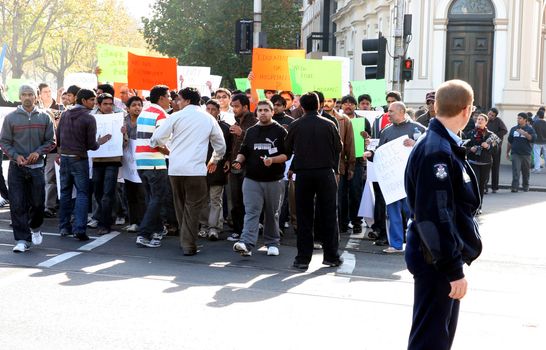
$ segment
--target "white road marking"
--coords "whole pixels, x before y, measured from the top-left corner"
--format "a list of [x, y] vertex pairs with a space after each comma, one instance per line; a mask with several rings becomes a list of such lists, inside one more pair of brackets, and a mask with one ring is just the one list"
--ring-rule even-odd
[[[42, 234], [46, 236], [60, 236], [60, 233], [48, 232], [43, 232], [42, 230]], [[12, 233], [13, 231], [14, 230], [0, 229], [0, 232], [5, 232]], [[89, 236], [90, 239], [96, 239], [99, 237], [97, 236]]]
[[54, 257], [43, 262], [38, 264], [37, 267], [44, 267], [48, 268], [65, 261], [75, 256], [82, 254], [81, 252], [67, 252]]
[[104, 244], [115, 237], [120, 234], [120, 232], [114, 231], [99, 237], [93, 241], [83, 246], [78, 249], [80, 251], [89, 251], [99, 246]]
[[89, 266], [82, 268], [82, 271], [89, 273], [95, 273], [102, 270], [107, 269], [120, 264], [125, 263], [125, 261], [123, 260], [118, 260], [120, 259], [92, 266]]
[[355, 255], [350, 253], [346, 251], [344, 251], [342, 255], [342, 257], [344, 260], [343, 264], [337, 269], [337, 273], [342, 274], [352, 274], [355, 268], [356, 264], [356, 260]]
[[52, 258], [45, 261], [37, 265], [39, 267], [44, 267], [49, 268], [55, 265], [65, 261], [69, 259], [78, 255], [82, 254], [82, 251], [90, 251], [95, 248], [99, 246], [104, 244], [115, 237], [121, 233], [119, 232], [111, 232], [100, 237], [91, 242], [84, 245], [78, 249], [78, 252], [70, 252], [64, 253]]

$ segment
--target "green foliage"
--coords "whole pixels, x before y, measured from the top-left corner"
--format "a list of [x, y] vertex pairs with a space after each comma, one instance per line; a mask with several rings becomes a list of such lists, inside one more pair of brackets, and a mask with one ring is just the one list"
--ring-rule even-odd
[[[213, 74], [224, 76], [223, 86], [235, 87], [233, 78], [246, 76], [251, 68], [251, 57], [235, 54], [235, 24], [238, 19], [247, 18], [252, 18], [253, 6], [253, 0], [202, 0], [198, 1], [188, 0], [158, 0], [153, 7], [153, 15], [151, 19], [143, 18], [143, 34], [150, 47], [165, 55], [178, 58], [180, 65], [211, 66]], [[296, 40], [301, 24], [301, 16], [298, 5], [301, 1], [264, 1], [263, 8], [262, 31], [268, 34], [268, 47], [275, 48], [296, 48]]]

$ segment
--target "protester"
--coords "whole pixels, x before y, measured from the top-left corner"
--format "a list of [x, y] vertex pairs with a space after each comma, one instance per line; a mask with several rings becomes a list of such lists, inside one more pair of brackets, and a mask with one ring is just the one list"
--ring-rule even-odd
[[[230, 168], [229, 160], [231, 156], [231, 146], [232, 139], [229, 131], [230, 125], [224, 121], [220, 120], [220, 103], [213, 99], [206, 102], [206, 111], [213, 116], [220, 126], [226, 145], [226, 152], [221, 160], [218, 161], [215, 172], [207, 172], [207, 181], [208, 203], [203, 206], [200, 215], [200, 223], [201, 227], [198, 235], [213, 241], [219, 240], [219, 234], [223, 229], [223, 201], [224, 187], [227, 183], [228, 175]], [[206, 159], [211, 159], [214, 150], [211, 143], [209, 143]]]
[[287, 129], [288, 127], [294, 120], [287, 112], [287, 100], [280, 95], [275, 94], [269, 99], [273, 105], [273, 113], [274, 111], [273, 120], [275, 121]]
[[[488, 114], [488, 122], [487, 126], [488, 130], [497, 135], [500, 140], [497, 147], [492, 150], [491, 180], [491, 187], [492, 193], [496, 193], [499, 188], [499, 183], [500, 161], [502, 150], [502, 142], [504, 137], [508, 132], [507, 128], [501, 118], [498, 117], [499, 111], [494, 107], [489, 110]], [[484, 193], [487, 193], [487, 187], [486, 187]]]
[[511, 128], [508, 134], [508, 142], [506, 155], [506, 159], [512, 161], [512, 179], [511, 192], [518, 192], [519, 188], [520, 171], [522, 176], [522, 183], [523, 191], [527, 192], [529, 189], [530, 165], [532, 149], [532, 143], [535, 142], [537, 136], [535, 131], [527, 122], [528, 117], [526, 113], [522, 112], [517, 115], [517, 125]]
[[318, 219], [323, 231], [323, 264], [334, 267], [341, 265], [343, 261], [338, 252], [339, 242], [339, 236], [336, 217], [336, 205], [337, 185], [334, 171], [338, 168], [337, 159], [342, 147], [338, 131], [333, 123], [319, 115], [319, 99], [315, 93], [307, 93], [300, 97], [300, 104], [305, 114], [290, 125], [285, 143], [287, 156], [294, 154], [292, 163], [293, 169], [297, 176], [295, 190], [298, 228], [297, 237], [297, 245], [298, 253], [293, 263], [293, 267], [300, 270], [307, 270], [313, 253], [313, 236], [314, 200], [316, 196], [316, 206], [320, 208], [321, 215]]
[[468, 151], [468, 160], [477, 178], [479, 188], [480, 198], [484, 198], [483, 197], [489, 176], [493, 154], [498, 144], [499, 138], [493, 133], [487, 129], [488, 117], [484, 114], [480, 114], [477, 119], [476, 124], [476, 128], [469, 133], [466, 137], [469, 141], [465, 146]]
[[284, 99], [286, 103], [285, 106], [285, 110], [284, 112], [289, 116], [291, 116], [292, 111], [294, 104], [295, 95], [290, 91], [280, 91], [278, 95], [279, 95]]
[[70, 85], [67, 90], [65, 95], [66, 99], [66, 104], [63, 100], [63, 104], [68, 108], [70, 108], [74, 107], [77, 102], [77, 95], [80, 89], [81, 89], [79, 86], [75, 85]]
[[431, 119], [435, 117], [436, 113], [434, 108], [435, 100], [435, 91], [431, 91], [426, 94], [426, 98], [427, 112], [415, 120], [427, 128], [429, 124]]
[[536, 139], [533, 145], [533, 159], [534, 161], [532, 173], [541, 173], [541, 153], [546, 160], [546, 121], [544, 115], [545, 114], [544, 110], [539, 110], [537, 113], [537, 119], [534, 121], [532, 126], [535, 131], [537, 135]]
[[[60, 175], [61, 187], [59, 225], [61, 237], [72, 235], [82, 241], [90, 240], [86, 233], [86, 227], [88, 207], [89, 179], [89, 165], [87, 151], [97, 149], [111, 138], [110, 134], [104, 135], [97, 139], [97, 130], [95, 118], [89, 112], [94, 108], [96, 96], [92, 90], [80, 89], [76, 97], [76, 105], [63, 113], [57, 129], [57, 144], [60, 155]], [[77, 191], [75, 202], [72, 201], [72, 194], [74, 185]], [[75, 216], [72, 224], [71, 215]]]
[[[230, 132], [232, 136], [232, 146], [230, 163], [234, 161], [238, 153], [246, 132], [248, 129], [256, 124], [257, 120], [254, 114], [250, 112], [250, 102], [246, 95], [240, 94], [232, 96], [231, 106], [235, 116], [236, 123], [230, 127]], [[242, 186], [244, 178], [244, 174], [236, 170], [232, 170], [229, 176], [229, 180], [231, 192], [231, 197], [232, 205], [231, 216], [233, 224], [233, 233], [227, 239], [230, 241], [238, 241], [243, 228], [245, 211], [243, 199]]]
[[361, 110], [367, 111], [371, 110], [372, 99], [370, 95], [366, 94], [361, 94], [363, 95], [358, 96], [358, 108]]
[[55, 147], [53, 124], [50, 119], [49, 115], [36, 107], [36, 92], [30, 85], [22, 85], [19, 90], [19, 96], [22, 104], [13, 112], [9, 113], [4, 120], [0, 137], [0, 145], [3, 151], [10, 159], [8, 178], [10, 209], [14, 238], [16, 243], [12, 251], [17, 253], [24, 252], [30, 248], [31, 244], [40, 245], [43, 238], [40, 228], [43, 222], [44, 203], [45, 197], [44, 164], [44, 156]]
[[279, 217], [278, 213], [282, 200], [284, 189], [283, 179], [285, 167], [284, 163], [287, 159], [285, 152], [284, 140], [287, 134], [285, 128], [273, 119], [273, 104], [268, 100], [261, 100], [257, 105], [258, 123], [247, 130], [239, 152], [233, 164], [233, 168], [238, 169], [245, 165], [245, 178], [242, 186], [245, 209], [244, 226], [239, 242], [234, 244], [233, 250], [244, 256], [250, 256], [257, 242], [260, 216], [263, 210], [264, 217], [263, 224], [264, 241], [268, 256], [279, 256], [280, 237], [279, 230]]
[[405, 187], [412, 220], [408, 229], [405, 259], [409, 270], [414, 276], [414, 295], [413, 320], [409, 338], [408, 350], [427, 349], [451, 349], [457, 325], [460, 301], [466, 294], [467, 284], [463, 270], [463, 263], [469, 264], [480, 255], [482, 247], [477, 225], [473, 215], [478, 210], [480, 203], [476, 179], [468, 163], [465, 159], [466, 151], [461, 145], [462, 141], [458, 135], [467, 123], [472, 110], [473, 94], [472, 88], [465, 82], [458, 80], [452, 80], [442, 84], [437, 90], [435, 103], [436, 117], [430, 121], [429, 128], [425, 135], [416, 145], [410, 156], [405, 174]]
[[[123, 111], [127, 108], [120, 98], [115, 97], [115, 91], [114, 87], [110, 84], [105, 83], [107, 84], [99, 84], [97, 87], [97, 96], [99, 96], [104, 93], [108, 93], [109, 94], [114, 98], [113, 106], [113, 111], [114, 113], [118, 113]], [[97, 105], [94, 109], [95, 113], [98, 108], [98, 106]]]

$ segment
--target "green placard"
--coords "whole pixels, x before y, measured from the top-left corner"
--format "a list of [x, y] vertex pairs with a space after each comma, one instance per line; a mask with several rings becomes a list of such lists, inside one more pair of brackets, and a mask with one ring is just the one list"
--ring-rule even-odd
[[237, 89], [243, 92], [247, 91], [246, 90], [251, 88], [250, 83], [251, 82], [247, 79], [249, 78], [235, 78], [235, 82], [236, 86]]
[[355, 118], [351, 119], [352, 128], [353, 128], [354, 137], [355, 155], [357, 158], [362, 156], [365, 150], [365, 141], [363, 137], [362, 137], [360, 133], [365, 130], [365, 118], [359, 117], [360, 118]]
[[20, 101], [19, 93], [19, 89], [21, 85], [22, 85], [29, 82], [28, 81], [24, 79], [8, 79], [6, 84], [7, 88], [7, 99], [10, 101]]
[[103, 44], [97, 44], [97, 51], [98, 65], [102, 71], [99, 77], [99, 82], [122, 83], [127, 83], [128, 53], [129, 52], [139, 55], [146, 55], [146, 50], [144, 49], [122, 47]]
[[323, 93], [325, 98], [338, 98], [342, 97], [342, 63], [338, 61], [315, 60], [298, 58], [289, 58], [288, 61], [293, 94], [302, 94], [311, 91], [319, 91]]
[[260, 89], [256, 90], [256, 91], [258, 95], [259, 100], [262, 101], [260, 100], [264, 100], [266, 99], [265, 94], [263, 89]]
[[372, 107], [382, 106], [386, 104], [385, 96], [386, 94], [386, 80], [384, 79], [377, 80], [373, 79], [365, 80], [351, 81], [353, 92], [355, 98], [363, 94], [369, 94], [372, 99]]

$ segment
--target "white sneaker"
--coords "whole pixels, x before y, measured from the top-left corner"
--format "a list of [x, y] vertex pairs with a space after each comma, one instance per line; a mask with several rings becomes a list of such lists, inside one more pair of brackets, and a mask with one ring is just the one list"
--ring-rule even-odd
[[269, 246], [267, 249], [267, 255], [270, 256], [277, 256], [279, 255], [279, 251], [278, 247], [274, 246]]
[[40, 230], [36, 231], [32, 231], [31, 229], [32, 235], [32, 243], [35, 245], [39, 245], [41, 244], [43, 240], [43, 236]]
[[289, 223], [287, 222], [284, 223], [284, 228], [287, 229], [285, 228], [289, 228]]
[[126, 221], [125, 222], [125, 218], [121, 217], [117, 217], [115, 223], [115, 225], [124, 225]]
[[217, 241], [219, 237], [218, 236], [218, 231], [216, 229], [212, 228], [209, 231], [208, 235], [208, 239], [211, 241]]
[[204, 229], [202, 229], [198, 232], [198, 236], [204, 238], [206, 238], [208, 236], [208, 232]]
[[156, 232], [152, 234], [152, 241], [155, 240], [160, 241], [166, 236], [166, 232], [164, 231], [160, 231], [162, 232]]
[[227, 240], [230, 241], [234, 242], [238, 242], [240, 238], [240, 234], [236, 233], [232, 233], [231, 235], [227, 237]]
[[126, 231], [129, 232], [137, 232], [139, 228], [137, 224], [133, 224], [128, 226], [127, 225]]
[[389, 254], [393, 254], [404, 253], [404, 249], [397, 249], [393, 247], [389, 247], [385, 249], [383, 249], [383, 252]]
[[248, 250], [244, 242], [238, 242], [234, 244], [233, 249], [234, 251], [239, 253], [243, 256], [251, 256], [252, 254], [252, 252]]
[[97, 228], [98, 226], [98, 220], [94, 219], [90, 219], [87, 224], [87, 227], [92, 228]]
[[15, 245], [13, 249], [13, 252], [18, 253], [24, 252], [28, 250], [30, 248], [29, 244], [25, 241], [18, 241]]

